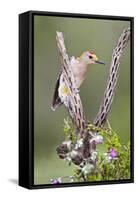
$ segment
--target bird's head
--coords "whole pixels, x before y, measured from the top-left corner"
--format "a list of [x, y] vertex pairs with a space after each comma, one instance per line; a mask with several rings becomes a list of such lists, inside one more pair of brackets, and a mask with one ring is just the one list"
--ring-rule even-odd
[[87, 64], [87, 65], [90, 64], [97, 64], [95, 63], [102, 64], [106, 64], [104, 62], [99, 60], [97, 56], [95, 55], [93, 51], [86, 51], [84, 52], [83, 52], [81, 56], [80, 55], [79, 60]]

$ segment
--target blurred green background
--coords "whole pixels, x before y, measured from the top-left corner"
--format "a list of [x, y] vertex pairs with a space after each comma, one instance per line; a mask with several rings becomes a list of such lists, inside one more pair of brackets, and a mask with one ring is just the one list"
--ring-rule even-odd
[[[72, 175], [73, 167], [69, 167], [65, 162], [57, 157], [56, 148], [64, 139], [63, 128], [63, 119], [69, 115], [63, 105], [54, 112], [50, 109], [52, 100], [55, 84], [60, 67], [60, 59], [56, 43], [56, 31], [62, 31], [65, 36], [65, 42], [69, 55], [79, 57], [83, 51], [89, 50], [93, 50], [99, 59], [105, 61], [107, 65], [93, 65], [89, 66], [89, 72], [86, 80], [80, 89], [80, 93], [82, 100], [85, 114], [87, 119], [92, 121], [97, 113], [103, 94], [111, 60], [112, 51], [116, 43], [124, 28], [130, 26], [130, 22], [126, 21], [112, 20], [106, 20], [71, 18], [44, 16], [35, 16], [34, 19], [34, 184], [43, 184], [50, 183], [50, 179], [62, 176]], [[121, 60], [120, 69], [120, 74], [117, 86], [116, 94], [113, 103], [109, 118], [112, 128], [118, 133], [123, 143], [128, 141], [130, 136], [130, 47], [128, 43]]]

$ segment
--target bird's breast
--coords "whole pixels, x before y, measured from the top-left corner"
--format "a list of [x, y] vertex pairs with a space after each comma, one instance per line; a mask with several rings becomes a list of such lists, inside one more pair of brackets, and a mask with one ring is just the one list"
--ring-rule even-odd
[[73, 62], [71, 66], [72, 67], [72, 71], [74, 75], [76, 81], [76, 85], [78, 89], [84, 80], [85, 80], [87, 72], [87, 66], [78, 62], [73, 63], [75, 62]]

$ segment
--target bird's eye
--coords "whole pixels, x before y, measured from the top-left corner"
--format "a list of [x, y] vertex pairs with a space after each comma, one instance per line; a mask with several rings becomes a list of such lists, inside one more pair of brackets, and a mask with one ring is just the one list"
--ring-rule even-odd
[[90, 59], [94, 58], [90, 55], [89, 58]]

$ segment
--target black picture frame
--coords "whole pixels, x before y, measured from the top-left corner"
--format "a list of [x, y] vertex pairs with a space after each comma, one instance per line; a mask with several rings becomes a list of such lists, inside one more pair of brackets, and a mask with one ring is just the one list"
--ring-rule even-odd
[[[19, 15], [19, 185], [26, 188], [31, 189], [51, 188], [77, 186], [82, 186], [111, 184], [130, 183], [134, 183], [134, 18], [132, 17], [115, 16], [97, 15], [85, 14], [63, 13], [53, 12], [33, 11], [29, 11]], [[130, 80], [131, 80], [130, 84], [131, 98], [130, 106], [131, 112], [130, 114], [131, 132], [131, 178], [127, 180], [118, 180], [110, 181], [78, 183], [64, 183], [56, 185], [48, 184], [38, 185], [34, 185], [34, 160], [33, 156], [34, 152], [34, 137], [33, 133], [34, 129], [34, 123], [33, 119], [34, 115], [34, 108], [33, 110], [34, 102], [34, 72], [33, 68], [34, 60], [34, 15], [49, 16], [67, 17], [76, 18], [98, 19], [117, 20], [126, 20], [130, 21], [131, 25], [131, 41], [130, 45], [131, 51], [131, 71], [130, 76], [131, 74]]]

